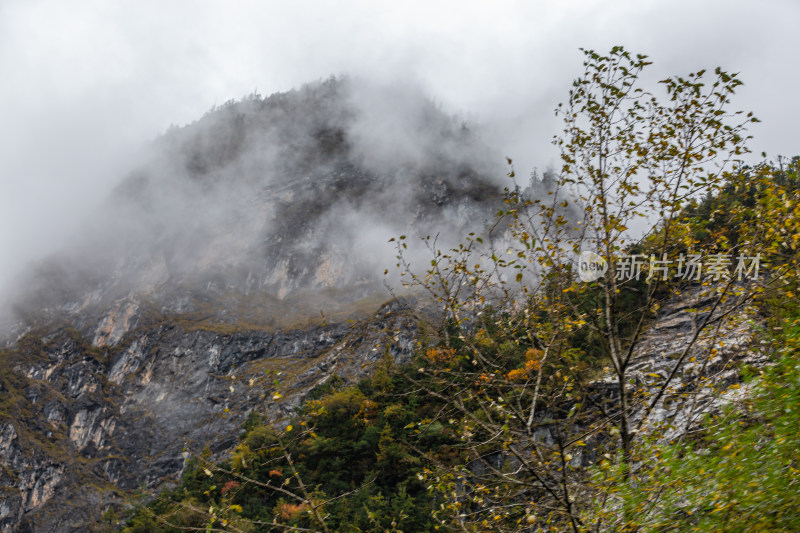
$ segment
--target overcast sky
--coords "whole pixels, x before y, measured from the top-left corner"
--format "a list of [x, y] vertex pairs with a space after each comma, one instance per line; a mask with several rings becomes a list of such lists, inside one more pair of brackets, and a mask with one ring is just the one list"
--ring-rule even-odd
[[519, 174], [557, 161], [549, 141], [559, 128], [551, 110], [565, 98], [571, 80], [581, 72], [580, 46], [606, 52], [614, 43], [651, 56], [653, 78], [718, 66], [740, 73], [745, 84], [733, 102], [739, 108], [754, 111], [764, 122], [751, 129], [753, 151], [789, 155], [800, 154], [796, 133], [800, 119], [797, 101], [800, 4], [797, 0], [645, 1], [584, 0], [516, 1], [353, 1], [69, 0], [0, 0], [0, 283], [34, 259], [56, 248], [92, 206], [97, 204], [135, 162], [144, 145], [170, 125], [194, 121], [213, 105], [257, 91], [264, 96], [338, 73], [416, 81], [442, 106], [484, 125], [487, 139], [514, 160]]

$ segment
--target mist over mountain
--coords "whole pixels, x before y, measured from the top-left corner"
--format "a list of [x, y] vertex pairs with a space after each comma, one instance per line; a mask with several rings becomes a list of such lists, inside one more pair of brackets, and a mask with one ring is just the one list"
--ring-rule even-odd
[[351, 78], [332, 78], [264, 98], [256, 94], [214, 108], [193, 124], [171, 128], [156, 140], [148, 156], [85, 221], [82, 231], [46, 260], [33, 266], [11, 286], [0, 363], [0, 489], [0, 530], [5, 531], [87, 531], [97, 529], [101, 512], [125, 508], [136, 488], [154, 492], [179, 478], [188, 458], [206, 448], [217, 457], [231, 449], [246, 415], [255, 410], [276, 421], [288, 416], [316, 388], [335, 378], [353, 383], [371, 373], [380, 360], [408, 361], [416, 347], [423, 310], [411, 300], [394, 298], [387, 289], [398, 281], [383, 274], [396, 260], [390, 238], [408, 234], [408, 258], [419, 265], [429, 264], [430, 254], [415, 236], [436, 235], [439, 247], [457, 243], [466, 232], [485, 232], [500, 203], [504, 162], [469, 125], [443, 111], [412, 85], [378, 85]]
[[480, 231], [494, 213], [485, 204], [500, 193], [503, 162], [466, 123], [443, 111], [411, 85], [378, 85], [359, 79], [333, 78], [264, 98], [256, 94], [217, 107], [192, 124], [171, 128], [155, 141], [150, 157], [118, 186], [106, 204], [88, 216], [83, 235], [15, 282], [15, 317], [34, 322], [69, 315], [87, 327], [110, 309], [124, 310], [133, 325], [145, 299], [166, 313], [205, 312], [222, 321], [247, 321], [263, 325], [281, 325], [304, 317], [336, 312], [361, 299], [379, 294], [385, 299], [382, 272], [394, 263], [394, 252], [387, 239], [399, 235], [439, 235], [440, 243], [456, 242], [466, 231]]
[[[0, 325], [0, 533], [61, 533], [214, 530], [246, 531], [639, 530], [800, 530], [798, 479], [800, 358], [800, 160], [774, 156], [796, 153], [799, 108], [784, 93], [800, 80], [800, 70], [789, 68], [800, 43], [800, 2], [473, 2], [259, 1], [126, 2], [1, 0], [0, 7]], [[603, 255], [605, 278], [583, 283], [577, 251]], [[754, 259], [755, 279], [733, 280], [745, 256]]]

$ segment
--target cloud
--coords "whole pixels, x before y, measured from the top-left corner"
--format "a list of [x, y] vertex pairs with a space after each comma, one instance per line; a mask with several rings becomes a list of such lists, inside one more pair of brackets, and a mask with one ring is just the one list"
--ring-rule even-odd
[[68, 315], [85, 324], [127, 301], [138, 308], [143, 300], [168, 313], [200, 313], [202, 319], [238, 318], [273, 327], [290, 315], [289, 323], [325, 312], [346, 313], [367, 296], [373, 301], [387, 298], [380, 274], [395, 263], [395, 251], [388, 239], [404, 234], [410, 236], [408, 255], [416, 265], [429, 264], [430, 256], [416, 236], [439, 235], [439, 244], [448, 249], [469, 230], [481, 231], [498, 207], [500, 192], [497, 182], [499, 155], [492, 153], [465, 123], [443, 112], [416, 87], [402, 83], [390, 85], [346, 77], [307, 84], [299, 89], [265, 98], [255, 95], [219, 106], [188, 126], [171, 128], [153, 144], [152, 149], [100, 208], [88, 213], [77, 237], [62, 242], [62, 250], [26, 273], [11, 301], [19, 318]]
[[32, 260], [56, 249], [141, 157], [142, 147], [171, 124], [190, 123], [212, 106], [257, 90], [266, 95], [334, 74], [348, 73], [390, 83], [399, 78], [418, 84], [448, 111], [459, 112], [482, 124], [489, 141], [514, 159], [519, 175], [555, 162], [557, 156], [548, 141], [559, 130], [551, 109], [566, 96], [570, 81], [580, 70], [578, 46], [604, 50], [616, 43], [652, 55], [654, 78], [716, 65], [742, 73], [745, 84], [734, 104], [754, 112], [765, 121], [754, 130], [753, 149], [790, 155], [796, 150], [794, 130], [800, 118], [800, 110], [789, 103], [800, 76], [793, 66], [800, 39], [793, 25], [800, 17], [800, 4], [791, 0], [756, 3], [744, 1], [672, 2], [641, 1], [489, 2], [475, 0], [431, 2], [315, 1], [122, 1], [118, 2], [6, 0], [0, 4], [0, 188], [0, 281], [8, 279]]

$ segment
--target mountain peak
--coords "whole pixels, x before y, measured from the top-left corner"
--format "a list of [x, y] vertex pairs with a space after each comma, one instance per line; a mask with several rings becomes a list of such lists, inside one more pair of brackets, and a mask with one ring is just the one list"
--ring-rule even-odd
[[[394, 262], [394, 252], [387, 242], [391, 236], [440, 234], [441, 240], [456, 239], [467, 230], [480, 230], [493, 211], [487, 207], [500, 193], [493, 171], [491, 151], [467, 125], [440, 109], [417, 89], [401, 86], [379, 86], [347, 78], [332, 78], [264, 98], [256, 94], [214, 108], [193, 124], [171, 128], [154, 142], [149, 160], [130, 174], [100, 209], [89, 218], [84, 235], [23, 278], [17, 309], [25, 320], [63, 315], [96, 324], [125, 301], [137, 302], [129, 324], [135, 324], [143, 310], [151, 307], [168, 314], [205, 313], [217, 320], [277, 326], [324, 313], [341, 315], [364, 298], [387, 298], [380, 273]], [[251, 311], [232, 313], [229, 307], [232, 301]]]

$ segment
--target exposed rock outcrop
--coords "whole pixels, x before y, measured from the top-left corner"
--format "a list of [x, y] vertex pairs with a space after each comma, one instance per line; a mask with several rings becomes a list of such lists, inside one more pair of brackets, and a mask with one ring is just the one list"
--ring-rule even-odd
[[[4, 494], [0, 508], [0, 527], [5, 531], [30, 529], [34, 531], [87, 531], [96, 525], [105, 506], [122, 504], [126, 495], [140, 487], [155, 489], [177, 479], [189, 454], [208, 448], [218, 454], [233, 446], [247, 413], [256, 408], [278, 420], [289, 414], [308, 392], [335, 374], [350, 382], [366, 375], [380, 358], [389, 357], [399, 363], [408, 358], [416, 345], [417, 318], [406, 301], [393, 301], [365, 319], [292, 331], [243, 330], [226, 333], [201, 329], [188, 329], [167, 323], [130, 331], [117, 346], [99, 348], [83, 340], [75, 330], [61, 330], [42, 339], [30, 332], [24, 339], [31, 351], [20, 348], [8, 357], [16, 384], [4, 393], [14, 396], [14, 406], [8, 402], [0, 429], [0, 461]], [[25, 427], [24, 436], [16, 428]]]

